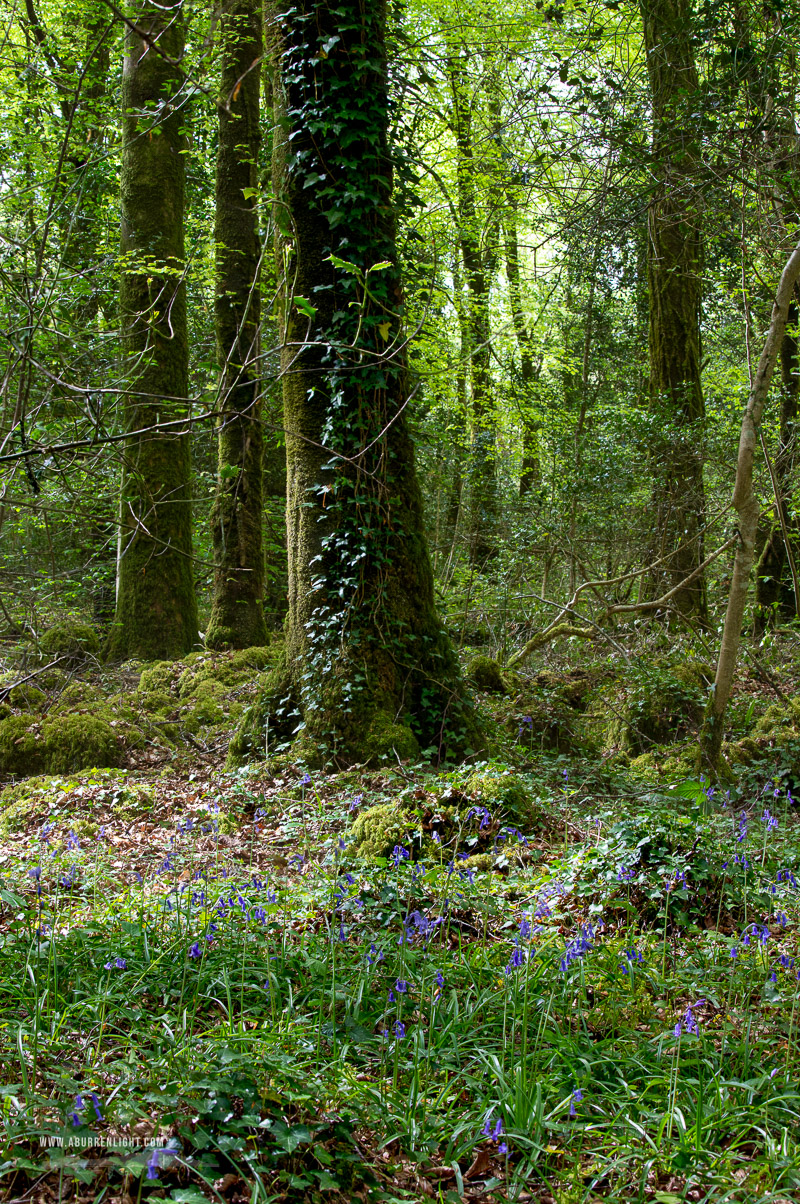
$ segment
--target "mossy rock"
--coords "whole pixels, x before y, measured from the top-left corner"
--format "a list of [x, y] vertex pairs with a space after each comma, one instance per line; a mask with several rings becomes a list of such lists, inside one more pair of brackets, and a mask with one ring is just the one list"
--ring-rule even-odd
[[11, 707], [5, 702], [0, 702], [0, 722], [6, 718], [11, 715]]
[[713, 668], [693, 658], [673, 663], [661, 657], [651, 662], [634, 664], [628, 678], [622, 681], [624, 695], [610, 711], [612, 718], [605, 731], [605, 746], [619, 748], [636, 758], [656, 750], [656, 747], [684, 739], [689, 729], [701, 721], [709, 687], [713, 679]]
[[120, 765], [122, 757], [121, 749], [114, 729], [94, 714], [53, 714], [39, 722], [32, 722], [29, 716], [12, 716], [0, 723], [0, 772], [19, 775], [62, 773], [95, 767], [111, 767]]
[[231, 713], [232, 709], [230, 702], [225, 700], [225, 689], [221, 683], [209, 680], [201, 681], [189, 700], [190, 704], [181, 710], [181, 719], [190, 731], [196, 731], [202, 726], [212, 726], [222, 724]]
[[357, 816], [351, 828], [351, 835], [355, 852], [368, 860], [390, 856], [395, 846], [399, 844], [409, 848], [409, 817], [402, 807], [395, 803], [377, 805], [366, 809]]
[[176, 682], [182, 668], [182, 662], [164, 661], [154, 663], [143, 670], [140, 677], [138, 689], [141, 694], [153, 692], [169, 693]]
[[275, 646], [258, 646], [250, 648], [242, 649], [233, 652], [231, 656], [231, 663], [237, 672], [262, 672], [274, 662], [277, 654]]
[[467, 679], [474, 688], [484, 693], [492, 693], [504, 695], [507, 693], [507, 687], [499, 665], [495, 660], [483, 655], [476, 655], [469, 661], [466, 672]]
[[511, 822], [523, 829], [535, 826], [542, 819], [542, 807], [529, 785], [510, 769], [490, 765], [476, 770], [467, 780], [464, 788], [466, 792], [475, 797], [476, 801], [488, 809], [493, 818]]
[[95, 705], [103, 702], [103, 696], [100, 690], [90, 683], [76, 681], [67, 686], [60, 695], [55, 710], [60, 711]]
[[47, 702], [47, 695], [40, 689], [30, 683], [23, 683], [14, 687], [8, 696], [8, 700], [15, 709], [30, 712], [40, 712], [44, 709]]
[[774, 704], [758, 719], [750, 733], [738, 741], [726, 742], [723, 746], [723, 755], [731, 766], [745, 767], [769, 760], [770, 756], [780, 761], [780, 767], [788, 771], [792, 778], [800, 779], [800, 700], [792, 699], [783, 704]]
[[374, 767], [384, 764], [418, 760], [420, 755], [419, 743], [409, 727], [395, 721], [384, 712], [378, 712], [372, 720], [365, 740], [362, 761], [368, 765]]
[[585, 710], [592, 691], [597, 684], [598, 675], [588, 670], [572, 669], [565, 672], [558, 672], [551, 670], [543, 670], [536, 675], [534, 681], [537, 688], [547, 696], [554, 696], [579, 713]]
[[164, 716], [175, 711], [177, 706], [177, 700], [170, 694], [164, 691], [156, 690], [145, 691], [139, 690], [133, 695], [134, 703], [147, 715]]
[[46, 656], [66, 658], [69, 664], [75, 665], [80, 664], [90, 658], [98, 658], [100, 653], [100, 643], [97, 633], [90, 624], [74, 619], [58, 622], [44, 632], [39, 642], [40, 649]]

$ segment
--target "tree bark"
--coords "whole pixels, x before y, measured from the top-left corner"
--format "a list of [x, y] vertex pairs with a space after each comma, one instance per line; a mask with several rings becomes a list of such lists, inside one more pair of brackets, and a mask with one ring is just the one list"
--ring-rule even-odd
[[[701, 380], [700, 304], [703, 248], [697, 185], [699, 157], [690, 101], [698, 86], [691, 36], [692, 13], [690, 0], [641, 0], [653, 115], [652, 160], [656, 182], [648, 217], [649, 355], [651, 405], [662, 426], [655, 453], [653, 502], [657, 544], [651, 550], [651, 561], [666, 557], [664, 576], [653, 584], [657, 596], [688, 577], [703, 558], [703, 531], [705, 523], [702, 440], [705, 411]], [[707, 619], [705, 580], [702, 574], [676, 595], [675, 606], [683, 613]]]
[[261, 253], [257, 215], [261, 61], [263, 48], [261, 3], [257, 0], [227, 0], [220, 21], [222, 62], [216, 188], [216, 280], [215, 317], [217, 350], [220, 367], [219, 469], [212, 523], [215, 564], [213, 599], [206, 640], [209, 648], [243, 648], [268, 642], [264, 610], [265, 571], [263, 541], [263, 466], [264, 446], [259, 352], [261, 305], [259, 274]]
[[520, 367], [519, 371], [523, 456], [519, 487], [520, 497], [525, 497], [541, 484], [541, 465], [537, 424], [529, 412], [532, 390], [538, 377], [538, 370], [535, 358], [535, 349], [523, 307], [520, 274], [516, 200], [509, 196], [504, 219], [506, 275], [508, 284], [512, 321], [520, 357]]
[[732, 689], [754, 556], [755, 544], [760, 509], [753, 485], [753, 468], [758, 449], [758, 433], [775, 365], [780, 354], [789, 308], [800, 273], [800, 243], [798, 243], [784, 268], [774, 302], [770, 327], [751, 390], [741, 429], [733, 503], [739, 519], [739, 541], [735, 555], [732, 579], [714, 686], [700, 738], [700, 755], [702, 763], [712, 772], [716, 771], [722, 745], [724, 716]]
[[[160, 421], [189, 418], [184, 238], [184, 203], [185, 103], [181, 95], [181, 75], [173, 64], [182, 58], [184, 37], [182, 4], [166, 6], [142, 0], [126, 33], [122, 93], [123, 113], [120, 311], [123, 329], [123, 352], [129, 376], [123, 417], [128, 431], [157, 426]], [[121, 528], [116, 615], [106, 650], [111, 658], [169, 659], [189, 651], [198, 642], [197, 615], [192, 566], [190, 435], [187, 428], [132, 435], [125, 446], [120, 510]]]
[[286, 265], [283, 365], [287, 463], [289, 609], [285, 660], [248, 729], [235, 739], [231, 754], [238, 758], [261, 746], [267, 719], [275, 740], [295, 737], [293, 753], [311, 763], [327, 755], [344, 762], [411, 756], [429, 747], [441, 754], [462, 749], [476, 730], [453, 650], [435, 611], [431, 567], [423, 532], [422, 504], [405, 410], [408, 394], [402, 352], [402, 294], [395, 244], [391, 162], [387, 142], [388, 114], [384, 2], [363, 6], [359, 0], [280, 0], [268, 8], [268, 43], [276, 77], [274, 165], [278, 220], [282, 223], [279, 263]]
[[453, 104], [452, 125], [456, 146], [456, 168], [459, 224], [458, 235], [468, 299], [467, 326], [468, 333], [471, 394], [471, 445], [469, 458], [468, 537], [470, 563], [481, 570], [497, 556], [500, 521], [496, 456], [496, 427], [491, 368], [490, 290], [496, 269], [500, 206], [490, 207], [485, 220], [481, 219], [475, 185], [478, 169], [473, 146], [473, 118], [463, 48], [450, 47], [448, 66]]

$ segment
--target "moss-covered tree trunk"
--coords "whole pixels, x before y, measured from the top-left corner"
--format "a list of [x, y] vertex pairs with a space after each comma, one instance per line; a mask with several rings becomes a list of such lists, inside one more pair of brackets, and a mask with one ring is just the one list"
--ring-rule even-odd
[[[704, 410], [701, 376], [700, 312], [703, 250], [698, 188], [699, 152], [692, 98], [699, 84], [693, 56], [691, 0], [641, 0], [652, 105], [652, 161], [655, 186], [648, 214], [649, 354], [651, 403], [661, 428], [654, 452], [653, 508], [656, 537], [651, 549], [652, 560], [660, 560], [654, 583], [657, 596], [684, 580], [703, 560], [705, 505], [702, 455]], [[680, 612], [706, 619], [705, 577], [701, 574], [674, 596], [673, 603]]]
[[212, 519], [215, 565], [212, 607], [206, 638], [208, 648], [240, 648], [267, 643], [267, 630], [264, 613], [264, 570], [262, 485], [264, 448], [259, 360], [260, 314], [260, 244], [257, 213], [261, 59], [263, 42], [260, 0], [226, 0], [220, 22], [222, 64], [216, 187], [215, 243], [216, 247], [215, 322], [220, 373], [219, 454], [218, 480]]
[[522, 432], [522, 466], [519, 485], [519, 495], [524, 498], [541, 484], [540, 450], [537, 424], [530, 410], [533, 391], [540, 371], [535, 358], [535, 348], [525, 313], [522, 297], [519, 257], [519, 247], [516, 197], [509, 195], [504, 219], [505, 251], [505, 263], [512, 320], [520, 357], [518, 398]]
[[[286, 661], [248, 734], [253, 747], [263, 747], [263, 725], [269, 718], [272, 744], [297, 732], [294, 754], [316, 759], [323, 749], [344, 761], [415, 755], [418, 750], [455, 751], [469, 741], [475, 730], [454, 653], [435, 611], [431, 567], [423, 532], [422, 504], [406, 413], [408, 391], [403, 352], [403, 298], [395, 245], [391, 162], [387, 141], [388, 114], [384, 3], [363, 4], [358, 0], [302, 0], [269, 5], [270, 54], [275, 67], [275, 187], [283, 223], [280, 262], [285, 265], [283, 369], [288, 481], [287, 500], [289, 595]], [[232, 751], [243, 754], [249, 742], [241, 732]]]
[[106, 649], [112, 658], [169, 659], [189, 651], [197, 641], [197, 612], [193, 577], [187, 335], [184, 240], [184, 172], [186, 101], [179, 67], [184, 41], [182, 4], [156, 4], [143, 0], [134, 11], [134, 24], [126, 30], [122, 93], [123, 129], [121, 185], [121, 268], [120, 303], [124, 356], [128, 374], [123, 417], [130, 435], [125, 446], [121, 500], [116, 616]]

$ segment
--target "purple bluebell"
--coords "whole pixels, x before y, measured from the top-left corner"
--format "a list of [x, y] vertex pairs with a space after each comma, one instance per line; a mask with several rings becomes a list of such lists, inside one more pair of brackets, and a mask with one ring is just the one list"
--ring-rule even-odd
[[199, 959], [202, 955], [201, 947], [198, 942], [194, 942], [190, 947], [189, 951], [188, 956], [193, 959]]
[[103, 1118], [99, 1099], [96, 1093], [91, 1090], [89, 1093], [97, 1120], [101, 1122]]
[[394, 1022], [393, 1031], [396, 1038], [401, 1039], [405, 1037], [406, 1031], [405, 1026], [400, 1020]]
[[75, 1098], [74, 1109], [70, 1114], [70, 1118], [74, 1127], [79, 1127], [81, 1123], [79, 1112], [83, 1111], [85, 1105], [82, 1095], [78, 1094]]
[[146, 1178], [151, 1181], [159, 1179], [158, 1171], [160, 1150], [156, 1148], [152, 1150], [151, 1154], [148, 1160], [147, 1167]]

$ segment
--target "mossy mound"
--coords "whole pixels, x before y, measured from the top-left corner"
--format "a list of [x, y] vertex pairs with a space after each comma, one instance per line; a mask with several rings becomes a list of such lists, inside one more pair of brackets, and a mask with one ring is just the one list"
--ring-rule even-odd
[[97, 634], [91, 625], [76, 619], [68, 619], [55, 624], [44, 632], [39, 642], [41, 652], [50, 657], [62, 657], [71, 665], [78, 665], [90, 658], [98, 658], [100, 651], [100, 642]]
[[504, 695], [508, 692], [499, 664], [494, 660], [486, 656], [478, 655], [470, 659], [466, 672], [467, 679], [472, 686], [480, 692]]
[[372, 766], [383, 764], [418, 760], [420, 753], [419, 744], [414, 734], [408, 726], [394, 721], [383, 712], [379, 712], [373, 719], [368, 730], [364, 746], [363, 760], [365, 764]]
[[761, 762], [772, 762], [775, 768], [783, 771], [796, 781], [800, 780], [800, 699], [791, 699], [784, 703], [773, 705], [758, 719], [750, 733], [740, 740], [723, 743], [722, 753], [732, 767], [746, 768]]
[[679, 662], [658, 658], [650, 662], [638, 661], [624, 678], [620, 679], [613, 698], [606, 699], [612, 720], [605, 726], [604, 741], [606, 748], [618, 748], [635, 759], [654, 751], [656, 746], [677, 742], [685, 739], [688, 731], [701, 722], [708, 690], [714, 679], [714, 667], [692, 658]]
[[649, 780], [664, 780], [671, 781], [695, 777], [697, 773], [698, 747], [694, 740], [680, 745], [673, 745], [665, 749], [656, 749], [633, 758], [629, 762], [630, 769], [635, 773]]
[[95, 705], [103, 701], [103, 696], [100, 690], [89, 682], [77, 681], [71, 683], [63, 690], [58, 699], [54, 712], [80, 708]]
[[181, 668], [181, 662], [161, 661], [154, 663], [143, 670], [140, 677], [138, 688], [141, 694], [156, 693], [168, 693], [177, 679]]
[[93, 714], [54, 714], [48, 718], [32, 723], [29, 716], [11, 716], [0, 722], [0, 772], [17, 775], [62, 773], [95, 767], [115, 767], [122, 763], [122, 750], [114, 728]]
[[356, 852], [361, 856], [371, 860], [390, 856], [395, 846], [399, 844], [408, 848], [414, 843], [409, 833], [409, 823], [413, 822], [405, 809], [396, 803], [378, 805], [365, 809], [356, 818], [350, 831]]
[[8, 700], [15, 709], [27, 712], [41, 712], [45, 707], [47, 700], [47, 695], [40, 689], [30, 683], [23, 683], [15, 686], [8, 695]]
[[542, 819], [542, 808], [531, 787], [512, 769], [489, 764], [477, 770], [467, 778], [464, 789], [481, 805], [487, 808], [492, 816], [504, 822], [512, 822], [515, 826], [525, 829], [533, 827]]

